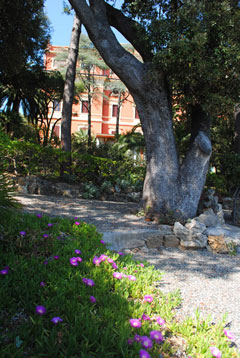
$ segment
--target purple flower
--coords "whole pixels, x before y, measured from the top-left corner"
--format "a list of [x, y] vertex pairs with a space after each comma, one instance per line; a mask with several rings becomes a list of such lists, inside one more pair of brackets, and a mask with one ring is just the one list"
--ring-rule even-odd
[[95, 284], [93, 280], [85, 278], [82, 278], [82, 282], [86, 284], [88, 286], [94, 286]]
[[118, 252], [118, 256], [119, 255], [121, 256], [125, 254], [122, 252]]
[[132, 275], [129, 275], [127, 276], [130, 281], [136, 281], [136, 277]]
[[25, 231], [21, 231], [19, 232], [20, 236], [25, 236], [26, 234], [26, 232]]
[[151, 358], [150, 354], [146, 351], [142, 349], [139, 351], [139, 357], [142, 358]]
[[142, 320], [150, 320], [150, 317], [148, 315], [144, 314], [142, 316]]
[[80, 225], [80, 222], [76, 221], [75, 224], [76, 225], [78, 225], [76, 226]]
[[36, 214], [36, 217], [41, 218], [42, 218], [42, 214]]
[[143, 348], [150, 349], [153, 347], [153, 343], [151, 339], [146, 336], [142, 336], [141, 339], [141, 343]]
[[134, 339], [129, 338], [127, 342], [129, 344], [127, 345], [132, 345], [134, 341], [132, 340]]
[[156, 320], [159, 325], [164, 325], [166, 323], [165, 320], [160, 317], [157, 317]]
[[224, 329], [224, 333], [226, 337], [232, 341], [236, 340], [235, 339], [235, 337], [233, 333], [226, 329]]
[[147, 302], [151, 303], [153, 301], [153, 297], [150, 295], [145, 295], [144, 297], [144, 301]]
[[114, 269], [118, 269], [118, 267], [115, 262], [113, 262], [112, 267]]
[[51, 323], [52, 321], [55, 325], [56, 324], [63, 321], [60, 317], [54, 317], [51, 319]]
[[123, 278], [123, 274], [119, 272], [114, 272], [113, 275], [114, 278], [118, 279], [122, 279]]
[[73, 266], [78, 266], [78, 261], [76, 257], [72, 257], [71, 259], [70, 257], [70, 264]]
[[52, 227], [54, 225], [52, 223], [48, 223], [48, 227]]
[[105, 244], [105, 241], [104, 240], [100, 240], [101, 245], [102, 244]]
[[43, 287], [46, 285], [44, 281], [42, 281], [41, 283], [40, 281], [40, 286]]
[[44, 306], [40, 305], [39, 305], [37, 306], [36, 307], [36, 313], [40, 315], [42, 315], [46, 314], [46, 308]]
[[43, 238], [48, 238], [49, 236], [49, 234], [43, 234]]
[[58, 260], [59, 258], [59, 256], [57, 255], [53, 257], [55, 258], [53, 259]]
[[42, 263], [45, 265], [49, 264], [48, 263], [48, 261], [46, 260]]
[[142, 324], [141, 323], [139, 319], [130, 319], [129, 321], [131, 326], [134, 328], [140, 328]]
[[90, 300], [92, 303], [96, 303], [96, 298], [94, 296], [90, 296]]
[[81, 254], [81, 251], [77, 249], [75, 251], [76, 254]]
[[141, 338], [143, 337], [139, 336], [141, 335], [135, 334], [134, 339], [136, 342], [141, 342]]
[[5, 268], [6, 269], [1, 270], [0, 272], [3, 276], [4, 275], [8, 274], [9, 270]]
[[213, 356], [217, 358], [221, 358], [222, 355], [221, 352], [218, 348], [214, 347], [210, 347], [210, 350]]
[[75, 258], [77, 262], [82, 262], [82, 258], [78, 256]]
[[156, 341], [156, 343], [159, 343], [163, 341], [163, 336], [161, 332], [159, 331], [154, 330], [150, 332], [150, 337], [151, 339]]
[[95, 256], [93, 259], [93, 264], [97, 266], [100, 266], [101, 260], [100, 261], [99, 257]]

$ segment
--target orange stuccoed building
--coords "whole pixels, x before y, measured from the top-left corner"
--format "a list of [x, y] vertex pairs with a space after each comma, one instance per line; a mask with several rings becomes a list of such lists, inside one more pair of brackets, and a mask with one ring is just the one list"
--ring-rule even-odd
[[[120, 108], [119, 119], [119, 134], [123, 134], [129, 131], [140, 122], [136, 106], [131, 95], [126, 92], [121, 98], [123, 101], [120, 107], [119, 106], [119, 93], [118, 93], [107, 88], [106, 84], [108, 83], [120, 81], [116, 75], [109, 69], [101, 69], [95, 66], [95, 67], [91, 69], [97, 89], [92, 97], [91, 104], [91, 132], [96, 137], [98, 142], [102, 143], [114, 138], [116, 131], [116, 125], [118, 109]], [[87, 131], [88, 125], [88, 94], [84, 92], [75, 100], [72, 109], [72, 134], [82, 129]], [[58, 61], [56, 55], [64, 49], [67, 50], [67, 47], [56, 46], [50, 45], [45, 55], [44, 60], [45, 70], [57, 70], [65, 65], [64, 61]], [[55, 107], [51, 125], [58, 121], [54, 129], [55, 134], [61, 138], [61, 128], [62, 102], [53, 104], [51, 104]], [[82, 76], [84, 76], [84, 65], [78, 64]]]

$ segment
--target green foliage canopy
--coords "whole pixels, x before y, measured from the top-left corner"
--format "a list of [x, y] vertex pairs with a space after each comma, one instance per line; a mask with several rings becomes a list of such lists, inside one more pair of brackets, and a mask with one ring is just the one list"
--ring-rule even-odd
[[240, 90], [240, 1], [222, 0], [213, 1], [201, 0], [174, 0], [170, 1], [160, 0], [151, 0], [139, 1], [125, 0], [123, 6], [125, 13], [135, 19], [145, 30], [145, 41], [151, 48], [154, 66], [158, 70], [163, 70], [172, 86], [174, 95], [184, 105], [194, 105], [199, 102], [208, 113], [221, 114], [229, 110], [234, 104], [239, 102]]

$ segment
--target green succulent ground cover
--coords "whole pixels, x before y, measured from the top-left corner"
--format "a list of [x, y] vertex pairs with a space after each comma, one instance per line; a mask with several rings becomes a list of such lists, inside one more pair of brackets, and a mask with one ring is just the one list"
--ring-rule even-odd
[[[1, 281], [0, 290], [0, 358], [19, 357], [78, 358], [117, 358], [150, 357], [154, 358], [175, 357], [213, 357], [209, 347], [216, 347], [221, 353], [223, 358], [238, 357], [236, 350], [224, 333], [224, 321], [212, 325], [211, 319], [203, 321], [197, 313], [195, 319], [187, 318], [185, 322], [177, 322], [174, 318], [174, 310], [181, 302], [179, 291], [165, 296], [161, 291], [161, 282], [162, 274], [146, 263], [135, 262], [130, 256], [108, 250], [95, 227], [74, 219], [50, 218], [45, 216], [24, 214], [15, 209], [1, 209], [0, 230], [1, 249], [0, 258]], [[152, 331], [156, 331], [164, 337], [160, 341], [152, 340], [153, 347], [149, 349], [142, 346], [144, 340], [138, 337], [150, 337]], [[140, 328], [134, 328], [130, 323], [130, 319], [136, 319]], [[74, 257], [81, 257], [78, 262]]]

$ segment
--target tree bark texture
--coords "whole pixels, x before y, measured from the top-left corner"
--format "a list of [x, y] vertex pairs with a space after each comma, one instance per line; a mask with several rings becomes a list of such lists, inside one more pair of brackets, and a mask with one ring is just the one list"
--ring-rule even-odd
[[81, 22], [78, 16], [75, 14], [73, 25], [68, 55], [66, 77], [64, 86], [63, 101], [62, 117], [61, 124], [61, 146], [64, 151], [71, 152], [71, 131], [72, 109], [72, 105], [74, 97], [74, 87], [76, 72], [76, 67], [78, 55], [79, 42], [81, 31]]
[[[177, 218], [186, 219], [196, 215], [199, 200], [205, 182], [211, 151], [211, 142], [203, 124], [199, 123], [194, 135], [191, 146], [182, 164], [180, 164], [173, 131], [171, 95], [164, 75], [160, 70], [156, 73], [151, 65], [150, 54], [143, 53], [142, 57], [147, 61], [141, 62], [120, 45], [111, 29], [110, 25], [115, 27], [134, 45], [136, 38], [132, 38], [133, 21], [125, 17], [120, 10], [115, 9], [111, 10], [103, 0], [90, 0], [90, 5], [84, 0], [69, 0], [88, 32], [90, 38], [109, 67], [114, 71], [129, 90], [137, 106], [146, 144], [146, 150], [147, 168], [143, 191], [143, 202], [145, 210], [150, 212], [152, 216], [171, 213]], [[114, 25], [111, 15], [112, 11], [115, 17], [118, 12], [121, 20]], [[205, 118], [201, 112], [200, 118]], [[142, 49], [138, 46], [140, 54]], [[201, 106], [198, 111], [202, 111]]]

